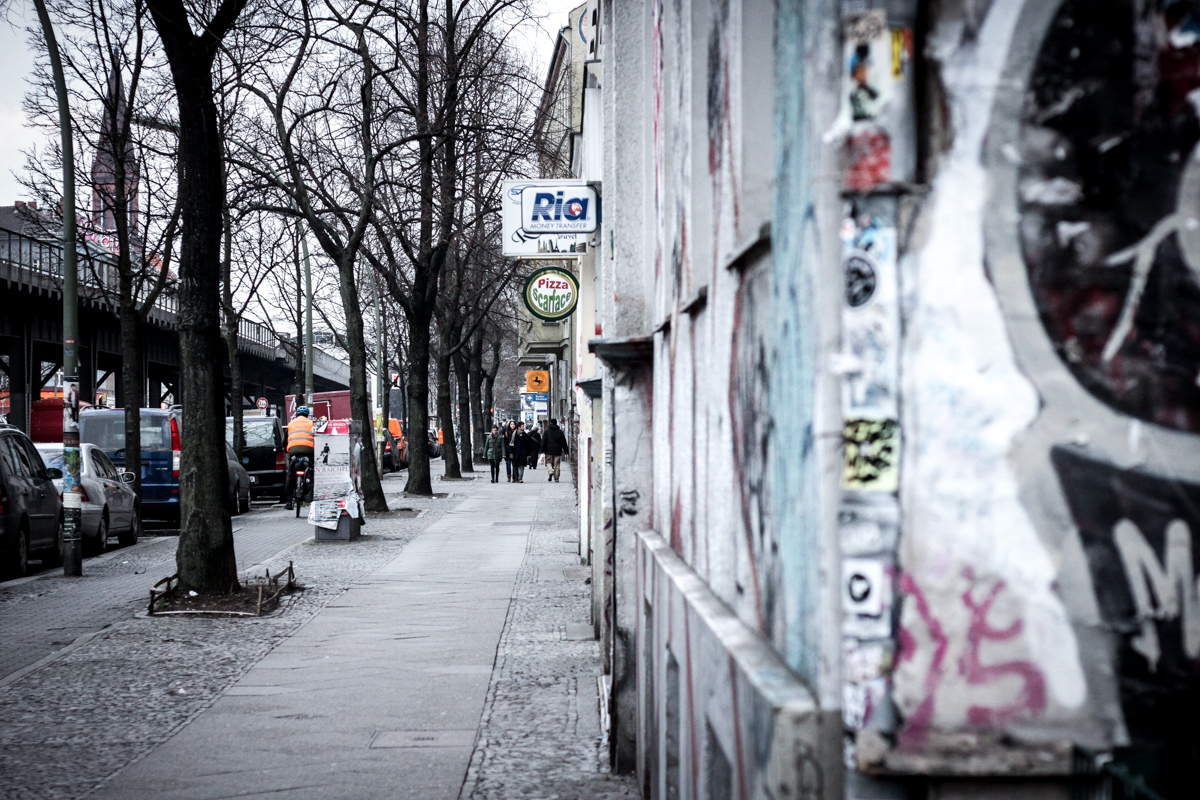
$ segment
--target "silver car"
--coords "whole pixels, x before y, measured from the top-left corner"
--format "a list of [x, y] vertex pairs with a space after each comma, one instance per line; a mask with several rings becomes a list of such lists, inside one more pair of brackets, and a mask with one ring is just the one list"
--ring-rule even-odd
[[[141, 530], [141, 523], [136, 494], [132, 485], [134, 474], [118, 470], [98, 446], [86, 443], [81, 445], [81, 460], [80, 481], [83, 491], [82, 514], [82, 536], [86, 550], [93, 554], [104, 553], [109, 536], [116, 535], [121, 546], [136, 543]], [[62, 443], [36, 443], [36, 447], [48, 467], [54, 467], [65, 472]], [[54, 482], [61, 495], [63, 483], [62, 479], [57, 478]]]

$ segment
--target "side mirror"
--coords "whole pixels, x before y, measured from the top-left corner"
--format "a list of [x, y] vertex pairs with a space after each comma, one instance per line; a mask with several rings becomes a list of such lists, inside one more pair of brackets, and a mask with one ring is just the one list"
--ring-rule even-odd
[[121, 481], [125, 483], [133, 483], [136, 477], [134, 473], [127, 471], [121, 471]]
[[52, 467], [48, 467], [46, 470], [46, 476], [48, 479], [55, 480], [62, 479], [64, 476], [62, 470]]

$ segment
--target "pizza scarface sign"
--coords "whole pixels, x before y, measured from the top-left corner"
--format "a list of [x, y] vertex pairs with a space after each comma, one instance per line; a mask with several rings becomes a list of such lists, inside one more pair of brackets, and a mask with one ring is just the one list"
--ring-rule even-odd
[[578, 302], [579, 290], [577, 279], [568, 270], [558, 267], [547, 267], [535, 271], [526, 281], [523, 293], [524, 303], [531, 314], [541, 320], [549, 322], [556, 322], [571, 316]]

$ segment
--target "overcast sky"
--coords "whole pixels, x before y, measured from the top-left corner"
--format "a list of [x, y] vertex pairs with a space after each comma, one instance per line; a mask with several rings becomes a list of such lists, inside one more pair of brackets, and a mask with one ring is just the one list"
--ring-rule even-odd
[[[40, 148], [43, 142], [42, 135], [25, 126], [21, 105], [23, 96], [27, 89], [27, 78], [33, 67], [33, 57], [26, 44], [25, 25], [37, 17], [29, 0], [15, 0], [9, 13], [9, 24], [0, 21], [0, 53], [4, 53], [0, 75], [0, 206], [10, 206], [14, 201], [28, 199], [13, 174], [21, 170], [24, 160], [21, 152], [36, 144]], [[543, 75], [552, 48], [553, 36], [566, 22], [568, 11], [579, 5], [582, 0], [537, 0], [536, 5], [546, 17], [542, 24], [543, 31], [530, 39], [529, 48], [536, 50], [540, 63], [539, 74]]]

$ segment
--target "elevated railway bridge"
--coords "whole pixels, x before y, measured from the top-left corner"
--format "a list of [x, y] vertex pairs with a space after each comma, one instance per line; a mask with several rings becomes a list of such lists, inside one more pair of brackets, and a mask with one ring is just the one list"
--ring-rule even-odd
[[[30, 405], [55, 378], [62, 364], [62, 245], [10, 230], [0, 230], [0, 412], [12, 424], [29, 431]], [[112, 374], [117, 375], [115, 405], [122, 408], [126, 402], [119, 378], [122, 360], [118, 314], [115, 269], [81, 269], [79, 281], [79, 366], [81, 399], [94, 402], [98, 390]], [[296, 347], [289, 341], [280, 341], [267, 326], [243, 318], [239, 324], [239, 349], [244, 385], [243, 405], [253, 406], [257, 398], [266, 397], [270, 405], [283, 409], [286, 395], [292, 393], [296, 374]], [[180, 367], [177, 304], [175, 296], [162, 293], [139, 331], [137, 348], [143, 380], [141, 403], [154, 408], [169, 398], [177, 398]], [[314, 347], [314, 391], [333, 391], [349, 388], [349, 364]], [[232, 407], [229, 365], [225, 362], [227, 409]]]

